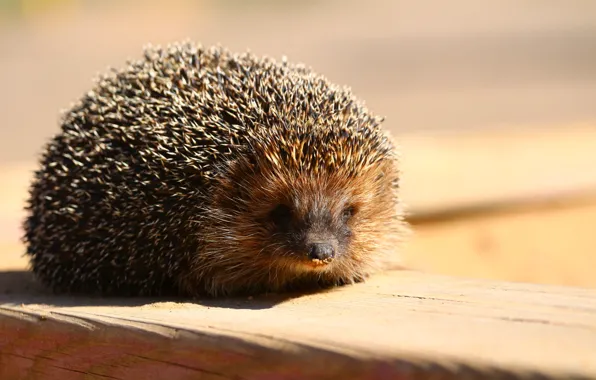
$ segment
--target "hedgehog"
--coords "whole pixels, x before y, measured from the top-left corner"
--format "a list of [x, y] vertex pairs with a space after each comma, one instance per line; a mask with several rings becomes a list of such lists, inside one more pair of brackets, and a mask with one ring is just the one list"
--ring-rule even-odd
[[307, 288], [329, 288], [360, 282], [384, 266], [408, 230], [399, 193], [401, 176], [398, 147], [389, 132], [381, 128], [384, 119], [373, 114], [348, 88], [336, 85], [304, 64], [246, 53], [233, 53], [220, 45], [207, 47], [187, 40], [162, 46], [145, 46], [143, 55], [120, 69], [111, 69], [97, 78], [94, 87], [62, 114], [59, 131], [45, 146], [29, 190], [23, 238], [32, 271], [41, 282], [57, 292], [123, 296], [160, 296], [216, 297], [285, 292]]

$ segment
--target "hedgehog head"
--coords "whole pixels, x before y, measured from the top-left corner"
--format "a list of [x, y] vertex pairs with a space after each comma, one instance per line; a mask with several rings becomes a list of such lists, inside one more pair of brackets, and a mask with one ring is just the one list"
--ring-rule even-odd
[[257, 129], [249, 136], [246, 149], [240, 157], [228, 164], [214, 186], [208, 214], [213, 217], [203, 231], [205, 249], [196, 265], [203, 268], [219, 268], [206, 277], [211, 281], [206, 285], [210, 293], [218, 294], [218, 289], [240, 289], [253, 292], [257, 288], [281, 290], [304, 278], [311, 285], [313, 275], [323, 284], [351, 283], [365, 277], [377, 261], [385, 247], [394, 243], [391, 239], [400, 225], [400, 206], [397, 195], [399, 174], [393, 148], [388, 138], [375, 128], [328, 128], [304, 128], [293, 126]]

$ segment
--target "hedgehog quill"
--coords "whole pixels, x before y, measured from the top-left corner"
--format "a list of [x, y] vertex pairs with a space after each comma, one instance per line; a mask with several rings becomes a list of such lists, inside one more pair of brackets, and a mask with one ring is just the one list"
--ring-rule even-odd
[[206, 47], [187, 41], [160, 47], [146, 46], [143, 57], [101, 76], [91, 90], [63, 114], [60, 131], [47, 143], [30, 189], [24, 238], [32, 270], [42, 282], [56, 291], [102, 295], [140, 295], [225, 296], [287, 291], [311, 286], [332, 287], [361, 281], [380, 268], [407, 231], [399, 189], [400, 180], [399, 157], [395, 143], [381, 127], [382, 119], [372, 114], [348, 88], [337, 86], [305, 66], [246, 53], [235, 54], [220, 46]]

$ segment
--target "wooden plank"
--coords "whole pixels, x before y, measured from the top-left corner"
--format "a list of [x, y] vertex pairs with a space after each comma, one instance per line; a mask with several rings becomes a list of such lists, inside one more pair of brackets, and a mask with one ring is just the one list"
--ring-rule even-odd
[[527, 128], [435, 134], [411, 134], [398, 136], [403, 152], [403, 197], [409, 205], [413, 216], [433, 215], [489, 205], [501, 206], [513, 203], [541, 202], [548, 200], [596, 193], [596, 127], [592, 125], [579, 125], [558, 128], [532, 129]]
[[[250, 379], [276, 375], [280, 378], [400, 378], [407, 379], [433, 375], [439, 378], [488, 378], [507, 375], [511, 378], [542, 375], [548, 378], [568, 378], [574, 374], [596, 379], [596, 290], [444, 277], [404, 271], [394, 271], [375, 277], [366, 283], [322, 293], [293, 297], [269, 296], [221, 301], [205, 300], [190, 302], [53, 297], [18, 288], [0, 296], [0, 377], [15, 379], [149, 378], [159, 379], [186, 378], [235, 378]], [[12, 273], [17, 283], [27, 286], [29, 273]]]
[[527, 205], [474, 213], [453, 213], [443, 218], [425, 219], [414, 225], [414, 236], [404, 248], [404, 262], [406, 266], [428, 272], [456, 276], [536, 283], [591, 287], [596, 288], [596, 277], [593, 272], [596, 267], [596, 235], [593, 230], [596, 223], [596, 196], [588, 198], [544, 203], [539, 205]]

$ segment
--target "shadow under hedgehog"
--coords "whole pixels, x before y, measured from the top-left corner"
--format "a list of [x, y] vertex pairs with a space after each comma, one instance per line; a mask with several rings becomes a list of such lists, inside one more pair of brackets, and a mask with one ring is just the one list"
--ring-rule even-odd
[[362, 281], [392, 254], [408, 229], [404, 221], [399, 192], [399, 163], [396, 145], [380, 126], [382, 119], [372, 115], [348, 88], [338, 87], [305, 66], [247, 54], [234, 54], [219, 46], [208, 48], [186, 41], [161, 48], [146, 47], [143, 58], [100, 77], [95, 87], [62, 116], [61, 131], [47, 144], [30, 190], [24, 236], [32, 270], [42, 282], [57, 291], [103, 295], [165, 295], [198, 296], [242, 295], [293, 290], [313, 286], [328, 287]]

